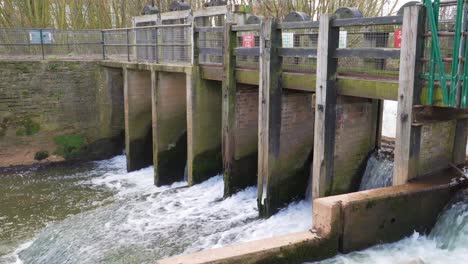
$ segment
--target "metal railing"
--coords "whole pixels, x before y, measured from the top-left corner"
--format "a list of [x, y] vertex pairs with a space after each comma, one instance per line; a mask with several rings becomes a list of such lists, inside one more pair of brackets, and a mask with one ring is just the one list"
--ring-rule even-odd
[[7, 59], [26, 59], [43, 60], [52, 59], [56, 60], [65, 59], [89, 59], [122, 60], [133, 62], [172, 63], [178, 64], [192, 62], [193, 29], [191, 24], [176, 24], [174, 25], [160, 25], [144, 27], [114, 29], [104, 30], [67, 30], [45, 29], [0, 29], [0, 58]]
[[46, 29], [29, 29], [23, 28], [19, 29], [13, 28], [4, 28], [0, 30], [0, 58], [21, 59], [97, 59], [102, 58], [102, 35], [101, 30], [68, 30]]
[[193, 28], [191, 24], [175, 24], [173, 25], [160, 25], [143, 27], [103, 30], [103, 55], [104, 59], [117, 60], [125, 60], [131, 62], [174, 63], [176, 64], [183, 63], [192, 63]]

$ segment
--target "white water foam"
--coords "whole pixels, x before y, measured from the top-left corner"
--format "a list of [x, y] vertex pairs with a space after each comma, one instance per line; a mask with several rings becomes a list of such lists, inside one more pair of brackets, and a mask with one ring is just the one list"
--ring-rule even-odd
[[20, 256], [24, 263], [147, 263], [151, 263], [158, 258], [222, 246], [229, 244], [260, 239], [309, 229], [312, 221], [311, 204], [305, 201], [294, 203], [269, 219], [259, 219], [256, 201], [257, 195], [257, 188], [248, 188], [227, 199], [223, 199], [223, 180], [221, 175], [189, 188], [180, 188], [185, 182], [175, 184], [170, 187], [157, 188], [153, 184], [153, 168], [149, 168], [130, 173], [125, 173], [125, 157], [121, 156], [97, 164], [103, 176], [92, 180], [92, 184], [109, 186], [117, 191], [115, 202], [92, 211], [82, 213], [68, 218], [63, 221], [49, 225], [36, 237], [30, 247], [20, 252]]

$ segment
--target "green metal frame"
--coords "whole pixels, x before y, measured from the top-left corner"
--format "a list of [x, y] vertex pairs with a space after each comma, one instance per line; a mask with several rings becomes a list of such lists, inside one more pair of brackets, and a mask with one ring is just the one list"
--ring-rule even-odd
[[[457, 0], [457, 8], [455, 25], [454, 40], [451, 69], [450, 75], [445, 73], [442, 58], [438, 33], [438, 21], [440, 4], [440, 0], [423, 0], [423, 5], [426, 9], [427, 20], [431, 34], [429, 72], [420, 76], [428, 81], [428, 91], [426, 104], [433, 105], [434, 85], [435, 81], [439, 81], [442, 97], [443, 105], [450, 107], [458, 107], [467, 108], [468, 102], [468, 63], [464, 63], [465, 61], [468, 62], [468, 52], [468, 41], [464, 40], [465, 47], [463, 47], [462, 36], [466, 39], [467, 28], [464, 22], [465, 0]], [[457, 93], [461, 88], [460, 100], [457, 103]], [[460, 54], [464, 57], [463, 68], [461, 66]], [[448, 80], [450, 86], [447, 88]], [[438, 73], [435, 72], [437, 66]], [[463, 69], [463, 73], [459, 72]], [[462, 81], [463, 85], [459, 85]]]

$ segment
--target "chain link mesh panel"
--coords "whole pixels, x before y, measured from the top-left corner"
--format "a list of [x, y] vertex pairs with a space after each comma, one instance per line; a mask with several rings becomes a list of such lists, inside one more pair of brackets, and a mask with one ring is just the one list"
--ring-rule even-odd
[[[304, 48], [317, 49], [318, 41], [318, 29], [314, 28], [308, 29], [286, 29], [282, 30], [282, 48]], [[282, 65], [284, 72], [290, 72], [303, 73], [316, 74], [316, 56], [303, 57], [295, 56], [283, 56]]]

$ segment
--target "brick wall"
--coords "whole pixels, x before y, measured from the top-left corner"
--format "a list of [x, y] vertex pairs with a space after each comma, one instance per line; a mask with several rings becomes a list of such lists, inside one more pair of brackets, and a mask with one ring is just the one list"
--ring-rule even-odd
[[237, 159], [257, 151], [258, 145], [258, 97], [258, 87], [246, 85], [238, 84], [236, 95], [235, 115], [236, 117], [235, 145], [235, 151], [236, 149], [235, 158]]
[[373, 105], [373, 101], [369, 99], [341, 96], [337, 97], [336, 116], [336, 131], [334, 157], [334, 173], [332, 193], [336, 194], [345, 193], [351, 191], [358, 186], [369, 154], [374, 149], [377, 129], [375, 120], [377, 116], [378, 112]]
[[103, 69], [95, 62], [79, 61], [1, 61], [0, 70], [0, 166], [19, 165], [25, 165], [37, 162], [34, 158], [38, 152], [46, 152], [50, 155], [49, 160], [61, 160], [63, 155], [72, 159], [79, 158], [97, 158], [106, 157], [122, 150], [122, 143], [117, 140], [123, 128], [123, 91], [121, 83], [121, 73], [116, 71], [104, 73]]

